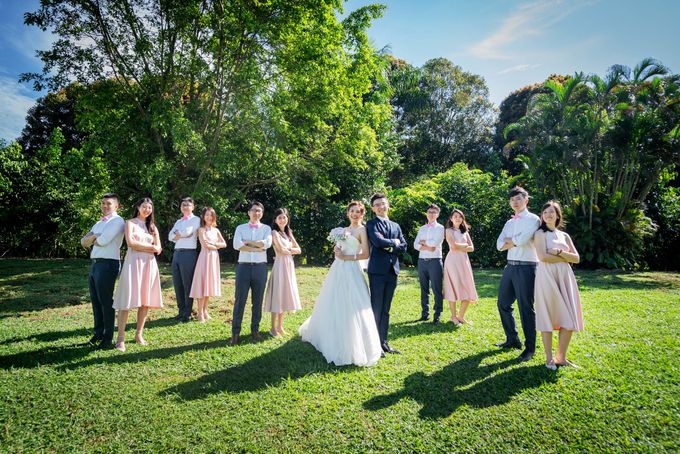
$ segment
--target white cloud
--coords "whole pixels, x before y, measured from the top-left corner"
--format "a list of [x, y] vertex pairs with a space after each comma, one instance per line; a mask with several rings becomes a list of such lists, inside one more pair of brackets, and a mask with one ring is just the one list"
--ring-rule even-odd
[[502, 70], [496, 74], [501, 75], [513, 72], [521, 72], [537, 68], [541, 66], [541, 64], [521, 64], [509, 67]]
[[507, 60], [515, 58], [508, 46], [514, 43], [529, 38], [537, 38], [547, 32], [551, 27], [583, 6], [593, 2], [586, 0], [546, 0], [519, 5], [517, 9], [503, 21], [496, 31], [470, 47], [468, 53], [480, 59], [488, 59]]
[[36, 96], [36, 94], [23, 86], [13, 79], [4, 76], [0, 76], [0, 98], [2, 101], [2, 108], [0, 108], [0, 139], [4, 139], [9, 142], [18, 138], [25, 124], [25, 118], [28, 111], [35, 103], [35, 98], [28, 95]]
[[56, 41], [56, 36], [49, 32], [44, 32], [35, 26], [31, 26], [10, 24], [1, 24], [0, 31], [2, 35], [2, 41], [8, 44], [17, 52], [28, 59], [34, 59], [38, 61], [36, 54], [36, 50], [46, 50], [50, 48], [54, 41]]

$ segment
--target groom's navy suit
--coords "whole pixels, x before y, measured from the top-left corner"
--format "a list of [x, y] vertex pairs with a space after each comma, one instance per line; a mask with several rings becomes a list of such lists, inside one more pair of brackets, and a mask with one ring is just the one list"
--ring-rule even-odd
[[[375, 218], [367, 222], [367, 232], [371, 248], [368, 268], [369, 282], [371, 294], [371, 304], [379, 334], [381, 345], [387, 342], [389, 322], [389, 313], [393, 297], [397, 284], [397, 277], [400, 270], [399, 266], [398, 253], [404, 252], [407, 246], [406, 241], [398, 224], [392, 221]], [[394, 241], [399, 239], [399, 245]]]

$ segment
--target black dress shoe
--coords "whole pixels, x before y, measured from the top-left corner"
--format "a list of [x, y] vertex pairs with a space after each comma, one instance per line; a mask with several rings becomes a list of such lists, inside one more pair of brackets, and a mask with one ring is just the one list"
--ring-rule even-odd
[[110, 350], [115, 348], [115, 346], [112, 341], [106, 341], [102, 340], [95, 348], [95, 350]]
[[259, 332], [260, 331], [256, 331], [252, 332], [252, 337], [255, 341], [259, 341], [258, 342], [262, 340], [262, 338]]
[[382, 348], [385, 353], [396, 354], [401, 354], [401, 352], [395, 349], [394, 349], [386, 343], [385, 342], [382, 346]]
[[191, 321], [191, 316], [187, 317], [182, 317], [180, 320], [180, 322], [185, 323], [187, 323]]
[[529, 351], [525, 349], [517, 358], [519, 362], [523, 362], [530, 361], [533, 357], [535, 353], [536, 352], [530, 351]]
[[425, 315], [421, 316], [418, 320], [417, 318], [416, 322], [424, 322], [429, 320], [429, 316], [426, 316]]
[[432, 323], [435, 325], [439, 324], [440, 322], [440, 321], [439, 317], [436, 317], [434, 318]]
[[240, 339], [239, 335], [233, 335], [230, 340], [229, 343], [229, 345], [234, 346], [240, 343]]
[[96, 347], [102, 340], [102, 338], [100, 337], [94, 336], [87, 341], [79, 345], [85, 346], [89, 346]]
[[505, 342], [499, 343], [495, 343], [494, 346], [504, 349], [520, 349], [523, 347], [522, 346], [521, 342], [517, 342], [513, 343], [509, 342]]
[[385, 358], [386, 356], [384, 351], [381, 351], [380, 356], [381, 358]]
[[177, 321], [181, 321], [183, 317], [181, 314], [177, 314], [179, 315], [174, 316], [172, 319]]

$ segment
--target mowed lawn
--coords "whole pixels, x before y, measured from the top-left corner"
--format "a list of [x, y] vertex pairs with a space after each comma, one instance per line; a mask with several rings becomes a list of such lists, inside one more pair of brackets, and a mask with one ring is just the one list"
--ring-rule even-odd
[[[677, 452], [680, 448], [680, 374], [679, 369], [680, 275], [671, 273], [578, 272], [586, 330], [574, 336], [569, 358], [582, 368], [551, 371], [544, 367], [542, 347], [533, 362], [517, 364], [517, 351], [499, 351], [491, 345], [504, 339], [495, 301], [500, 270], [475, 270], [481, 301], [468, 312], [474, 326], [455, 328], [450, 324], [412, 323], [419, 315], [419, 290], [414, 269], [402, 274], [391, 313], [390, 340], [403, 355], [390, 355], [371, 368], [334, 367], [297, 335], [297, 327], [308, 317], [327, 269], [319, 267], [299, 267], [298, 277], [304, 310], [285, 319], [288, 337], [254, 343], [248, 332], [250, 311], [246, 312], [241, 346], [227, 347], [233, 301], [234, 268], [223, 263], [223, 296], [210, 302], [213, 320], [206, 324], [173, 322], [176, 308], [168, 266], [162, 268], [165, 309], [151, 312], [145, 336], [151, 345], [141, 346], [132, 342], [135, 319], [133, 311], [128, 328], [127, 352], [97, 351], [78, 345], [90, 338], [92, 322], [87, 286], [88, 260], [0, 260], [0, 452], [129, 452], [292, 452], [381, 451], [401, 452], [464, 451], [497, 452], [616, 451]], [[270, 329], [267, 313], [260, 329], [263, 335]]]

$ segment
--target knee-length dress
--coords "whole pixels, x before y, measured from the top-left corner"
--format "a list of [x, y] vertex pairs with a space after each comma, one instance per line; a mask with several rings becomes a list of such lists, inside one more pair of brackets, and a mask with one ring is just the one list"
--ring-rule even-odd
[[[534, 292], [537, 331], [546, 332], [563, 328], [568, 330], [579, 331], [583, 329], [582, 307], [578, 288], [573, 271], [569, 263], [563, 262], [553, 263], [539, 262], [536, 272]], [[546, 232], [546, 249], [556, 248], [572, 252], [567, 241], [567, 233], [558, 230]]]
[[[444, 298], [449, 301], [469, 301], [474, 302], [478, 300], [474, 278], [469, 258], [467, 252], [458, 250], [450, 250], [446, 257], [444, 265], [444, 279], [443, 288]], [[456, 243], [468, 242], [468, 233], [462, 233], [457, 229], [452, 229], [454, 238]]]
[[[265, 296], [265, 305], [264, 310], [267, 312], [278, 313], [296, 311], [301, 309], [301, 305], [296, 278], [296, 274], [293, 257], [290, 255], [279, 255], [277, 251], [271, 272]], [[279, 241], [284, 248], [289, 248], [293, 245], [292, 241], [279, 234]]]
[[[128, 310], [141, 307], [158, 308], [163, 307], [159, 270], [154, 253], [137, 251], [128, 247], [122, 267], [118, 286], [114, 294], [113, 308], [117, 310]], [[153, 245], [153, 235], [149, 233], [145, 224], [133, 218], [131, 233], [132, 237], [140, 242]]]
[[[221, 296], [220, 263], [219, 251], [202, 247], [198, 257], [190, 292], [190, 298], [197, 298]], [[213, 227], [205, 229], [205, 235], [207, 240], [212, 243], [216, 243], [220, 240], [218, 230]]]

